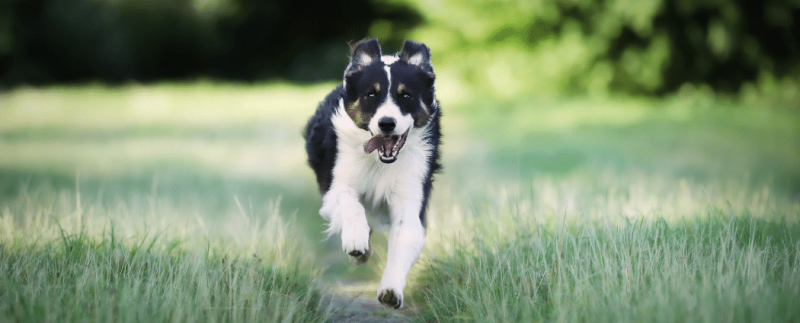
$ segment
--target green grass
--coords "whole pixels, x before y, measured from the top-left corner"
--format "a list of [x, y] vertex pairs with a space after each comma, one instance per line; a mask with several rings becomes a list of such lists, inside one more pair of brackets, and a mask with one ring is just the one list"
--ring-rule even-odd
[[[443, 90], [444, 172], [437, 178], [430, 206], [426, 251], [412, 271], [406, 296], [419, 321], [701, 321], [800, 321], [800, 259], [800, 112], [749, 106], [710, 97], [678, 96], [664, 99], [614, 98], [600, 100], [526, 97], [497, 101]], [[278, 84], [245, 86], [200, 83], [109, 88], [98, 86], [16, 89], [0, 98], [0, 321], [325, 321], [331, 312], [320, 300], [328, 282], [378, 282], [385, 260], [385, 238], [374, 234], [375, 257], [365, 266], [350, 265], [335, 238], [323, 241], [320, 199], [312, 173], [306, 165], [300, 129], [332, 85], [298, 86]]]
[[[800, 310], [795, 305], [800, 298], [800, 228], [797, 223], [800, 206], [797, 202], [776, 205], [764, 196], [746, 196], [746, 206], [735, 200], [712, 208], [706, 201], [671, 208], [649, 207], [633, 191], [621, 189], [619, 194], [602, 196], [585, 188], [582, 183], [558, 187], [546, 182], [533, 188], [539, 197], [505, 193], [494, 196], [494, 203], [474, 216], [469, 226], [451, 240], [440, 242], [420, 272], [413, 290], [414, 302], [426, 309], [419, 318], [426, 321], [518, 322], [524, 321], [595, 322], [789, 322], [800, 320]], [[691, 197], [690, 188], [703, 192], [701, 187], [675, 187], [677, 193]], [[655, 202], [676, 203], [666, 198], [656, 198]], [[613, 205], [612, 201], [619, 201], [629, 205]]]
[[270, 177], [303, 158], [264, 165], [284, 144], [280, 136], [299, 136], [299, 130], [259, 124], [260, 105], [279, 106], [288, 100], [301, 101], [311, 89], [272, 85], [265, 100], [256, 89], [207, 85], [163, 86], [149, 87], [111, 88], [98, 87], [23, 89], [5, 95], [0, 102], [0, 228], [0, 321], [35, 322], [168, 322], [296, 322], [325, 321], [328, 311], [320, 304], [322, 290], [318, 278], [322, 267], [313, 256], [316, 246], [306, 233], [319, 221], [297, 216], [298, 212], [313, 212], [314, 205], [297, 208], [316, 191]]
[[255, 322], [266, 321], [307, 322], [324, 320], [324, 309], [319, 308], [320, 293], [314, 278], [318, 273], [314, 261], [306, 256], [304, 242], [290, 238], [298, 229], [295, 223], [283, 219], [276, 205], [259, 218], [243, 208], [238, 215], [228, 217], [220, 228], [209, 227], [200, 217], [187, 216], [176, 210], [172, 200], [151, 195], [146, 202], [125, 196], [115, 196], [113, 204], [100, 199], [90, 204], [82, 204], [97, 197], [79, 196], [80, 190], [58, 190], [45, 185], [34, 188], [23, 188], [16, 198], [4, 200], [1, 220], [0, 251], [0, 321], [31, 322], [73, 322], [84, 321], [107, 322]]
[[428, 321], [518, 322], [526, 321], [601, 322], [790, 322], [800, 320], [800, 234], [800, 120], [796, 111], [771, 110], [719, 102], [701, 107], [676, 97], [661, 102], [633, 99], [601, 101], [568, 100], [556, 101], [525, 98], [508, 102], [480, 102], [464, 105], [461, 116], [477, 136], [464, 150], [479, 167], [448, 168], [469, 175], [444, 199], [434, 200], [434, 218], [444, 218], [445, 226], [435, 226], [429, 233], [429, 248], [413, 281], [412, 302], [423, 310], [417, 319]]
[[800, 294], [800, 246], [797, 229], [759, 220], [743, 218], [720, 219], [715, 218], [676, 225], [647, 221], [616, 227], [587, 223], [563, 232], [544, 229], [512, 232], [513, 238], [495, 245], [479, 239], [472, 250], [457, 248], [449, 255], [437, 260], [422, 273], [424, 300], [428, 310], [423, 316], [426, 320], [496, 322], [545, 321], [574, 322], [791, 322], [800, 319], [800, 311], [795, 307]]
[[[311, 321], [321, 320], [320, 315], [307, 309], [316, 307], [319, 295], [310, 285], [312, 274], [269, 265], [252, 256], [226, 258], [225, 252], [208, 249], [206, 254], [196, 250], [152, 249], [155, 240], [132, 241], [133, 246], [126, 246], [112, 237], [93, 239], [79, 235], [66, 235], [63, 239], [35, 248], [16, 246], [3, 251], [2, 263], [3, 289], [0, 295], [4, 300], [0, 316], [5, 321], [56, 322], [84, 321], [109, 322], [158, 322], [176, 321], [199, 322]], [[182, 241], [168, 241], [168, 246], [180, 246]]]

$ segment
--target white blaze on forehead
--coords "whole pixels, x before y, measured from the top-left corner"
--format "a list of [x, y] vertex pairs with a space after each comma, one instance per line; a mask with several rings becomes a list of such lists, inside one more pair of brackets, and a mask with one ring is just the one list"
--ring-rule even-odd
[[387, 65], [391, 65], [392, 64], [398, 60], [398, 58], [399, 57], [395, 56], [386, 55], [381, 57], [382, 62]]
[[381, 132], [378, 123], [379, 120], [384, 117], [390, 117], [395, 119], [397, 123], [394, 132], [395, 134], [400, 135], [404, 133], [409, 129], [410, 129], [414, 122], [413, 117], [409, 114], [403, 115], [399, 107], [394, 100], [391, 94], [391, 79], [390, 66], [386, 65], [383, 69], [387, 72], [388, 87], [385, 101], [380, 105], [371, 119], [368, 127], [373, 134], [377, 134]]
[[[390, 67], [389, 65], [385, 65], [384, 68], [387, 74], [387, 78], [388, 82], [387, 91], [391, 89], [391, 78]], [[387, 97], [388, 99], [388, 96]]]
[[[381, 132], [377, 122], [384, 117], [390, 117], [395, 119], [397, 123], [394, 132], [396, 134], [401, 135], [412, 126], [414, 122], [413, 117], [409, 114], [404, 115], [392, 97], [391, 93], [387, 93], [385, 101], [380, 105], [371, 119], [368, 127], [373, 134], [377, 134]], [[391, 92], [391, 79], [390, 66], [387, 65], [383, 67], [387, 74], [388, 86], [387, 92]]]

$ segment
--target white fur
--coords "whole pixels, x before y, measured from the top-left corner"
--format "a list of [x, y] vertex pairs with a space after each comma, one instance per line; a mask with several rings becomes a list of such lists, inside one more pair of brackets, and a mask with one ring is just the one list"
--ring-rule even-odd
[[323, 198], [323, 205], [319, 212], [325, 218], [329, 220], [329, 229], [325, 231], [330, 236], [338, 232], [341, 232], [342, 249], [348, 254], [353, 251], [360, 251], [365, 254], [369, 247], [369, 239], [370, 227], [367, 222], [364, 208], [359, 202], [356, 194], [352, 189], [342, 188], [336, 191], [331, 190]]
[[[427, 161], [434, 148], [423, 139], [427, 129], [412, 128], [413, 120], [404, 127], [410, 130], [405, 144], [399, 153], [395, 162], [390, 164], [381, 163], [377, 157], [364, 152], [363, 146], [371, 137], [368, 132], [358, 128], [345, 112], [343, 101], [339, 101], [338, 112], [331, 118], [337, 135], [337, 156], [332, 173], [333, 179], [330, 190], [323, 196], [323, 205], [319, 212], [329, 223], [328, 235], [342, 232], [343, 249], [347, 253], [369, 246], [369, 228], [389, 232], [389, 247], [386, 265], [377, 295], [391, 289], [402, 302], [407, 274], [423, 250], [425, 231], [419, 218], [423, 196], [423, 183], [428, 171]], [[391, 115], [400, 111], [393, 103], [387, 103], [378, 110]], [[379, 118], [377, 113], [372, 120]]]
[[372, 63], [373, 59], [366, 53], [361, 53], [358, 58], [359, 64], [364, 66], [369, 65]]
[[423, 60], [423, 56], [422, 53], [417, 53], [409, 58], [408, 60], [408, 64], [414, 65], [418, 65], [422, 64]]
[[396, 56], [385, 55], [381, 57], [382, 62], [387, 65], [391, 65], [392, 64], [398, 60], [398, 57]]

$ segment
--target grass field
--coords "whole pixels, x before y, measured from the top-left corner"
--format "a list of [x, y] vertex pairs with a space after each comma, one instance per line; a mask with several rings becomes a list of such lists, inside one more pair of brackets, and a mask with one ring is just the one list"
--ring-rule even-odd
[[[503, 101], [468, 97], [442, 91], [445, 172], [437, 178], [431, 205], [426, 251], [409, 278], [411, 319], [453, 321], [703, 321], [800, 321], [800, 229], [800, 114], [797, 110], [740, 105], [702, 95], [655, 99], [616, 98], [604, 100], [521, 98]], [[334, 240], [322, 241], [324, 225], [317, 214], [320, 202], [312, 172], [306, 166], [300, 129], [317, 104], [332, 86], [226, 85], [200, 83], [112, 88], [97, 86], [20, 89], [0, 95], [0, 321], [326, 321], [334, 311], [320, 301], [328, 283], [338, 281], [377, 282], [383, 266], [385, 240], [378, 234], [375, 257], [366, 266], [350, 266]]]

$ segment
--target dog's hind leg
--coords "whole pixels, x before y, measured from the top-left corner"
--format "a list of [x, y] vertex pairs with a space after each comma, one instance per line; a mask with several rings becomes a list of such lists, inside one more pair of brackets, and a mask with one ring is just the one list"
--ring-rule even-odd
[[359, 201], [355, 190], [348, 187], [342, 187], [338, 188], [331, 188], [323, 197], [323, 204], [320, 210], [320, 215], [329, 222], [329, 227], [326, 231], [329, 237], [341, 231], [341, 238], [343, 251], [351, 257], [356, 263], [361, 264], [367, 261], [371, 253], [369, 241], [371, 230], [367, 221], [364, 208]]
[[420, 201], [404, 203], [399, 201], [391, 206], [393, 214], [398, 216], [393, 221], [388, 238], [389, 245], [386, 265], [378, 291], [378, 301], [385, 305], [396, 308], [400, 308], [404, 305], [403, 290], [406, 284], [406, 278], [411, 268], [415, 264], [423, 250], [425, 244], [424, 240], [425, 230], [418, 215], [419, 211]]

